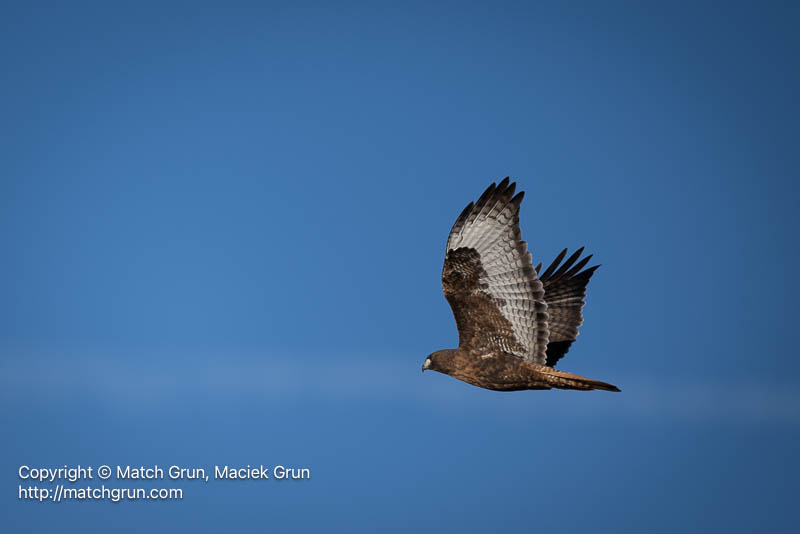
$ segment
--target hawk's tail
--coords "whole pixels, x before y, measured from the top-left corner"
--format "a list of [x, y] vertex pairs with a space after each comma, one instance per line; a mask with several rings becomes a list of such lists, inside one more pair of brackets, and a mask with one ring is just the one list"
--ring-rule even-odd
[[562, 371], [560, 371], [550, 368], [545, 368], [542, 372], [548, 384], [552, 387], [560, 389], [587, 390], [593, 390], [597, 389], [614, 392], [619, 392], [621, 391], [617, 386], [604, 382], [583, 377]]

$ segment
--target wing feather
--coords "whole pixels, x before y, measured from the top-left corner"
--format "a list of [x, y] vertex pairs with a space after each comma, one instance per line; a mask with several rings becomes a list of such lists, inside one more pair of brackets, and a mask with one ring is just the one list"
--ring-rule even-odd
[[582, 308], [585, 303], [586, 287], [592, 275], [599, 265], [582, 270], [589, 261], [593, 255], [589, 255], [576, 262], [584, 250], [582, 246], [562, 264], [561, 263], [567, 253], [567, 249], [563, 250], [540, 277], [545, 293], [544, 297], [548, 307], [548, 318], [549, 340], [546, 352], [546, 365], [553, 367], [567, 353], [572, 343], [578, 338], [578, 327], [583, 323]]
[[524, 193], [514, 194], [516, 186], [506, 178], [499, 183], [490, 185], [476, 202], [468, 205], [455, 222], [448, 238], [442, 281], [444, 293], [453, 311], [459, 331], [459, 347], [488, 352], [498, 349], [515, 354], [528, 361], [544, 364], [549, 336], [547, 324], [547, 306], [544, 299], [544, 289], [532, 265], [530, 253], [519, 229], [519, 209]]

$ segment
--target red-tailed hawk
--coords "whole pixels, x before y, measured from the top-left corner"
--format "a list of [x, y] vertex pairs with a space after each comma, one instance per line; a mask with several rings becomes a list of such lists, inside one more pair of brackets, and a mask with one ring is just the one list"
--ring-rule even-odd
[[577, 336], [582, 317], [586, 285], [598, 265], [582, 270], [592, 255], [579, 260], [584, 248], [578, 250], [562, 263], [567, 252], [566, 248], [541, 275], [541, 263], [534, 269], [526, 242], [522, 240], [519, 225], [519, 209], [524, 193], [514, 195], [516, 184], [506, 178], [498, 184], [492, 184], [475, 203], [470, 203], [456, 220], [448, 239], [442, 277], [443, 290], [455, 317], [459, 335], [459, 348], [435, 351], [427, 357], [421, 369], [437, 371], [482, 388], [504, 391], [559, 388], [563, 389], [620, 391], [616, 386], [554, 369], [555, 364], [563, 357]]

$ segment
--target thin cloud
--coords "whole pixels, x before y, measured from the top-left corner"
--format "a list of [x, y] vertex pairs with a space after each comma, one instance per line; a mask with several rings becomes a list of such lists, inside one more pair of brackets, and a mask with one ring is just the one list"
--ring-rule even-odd
[[517, 417], [526, 415], [593, 418], [654, 417], [693, 421], [800, 423], [800, 393], [795, 388], [773, 384], [701, 383], [671, 379], [668, 383], [636, 376], [620, 377], [623, 393], [613, 394], [557, 391], [502, 393], [483, 391], [433, 373], [423, 379], [416, 365], [409, 365], [406, 361], [339, 359], [312, 360], [253, 353], [234, 356], [222, 353], [200, 357], [170, 358], [169, 353], [155, 359], [151, 353], [144, 358], [131, 354], [7, 354], [0, 361], [0, 397], [6, 407], [22, 397], [27, 402], [51, 403], [54, 396], [60, 399], [91, 398], [140, 410], [177, 399], [223, 399], [227, 402], [268, 402], [295, 398], [329, 402], [386, 401], [424, 405], [426, 409], [442, 409], [456, 414], [492, 412]]

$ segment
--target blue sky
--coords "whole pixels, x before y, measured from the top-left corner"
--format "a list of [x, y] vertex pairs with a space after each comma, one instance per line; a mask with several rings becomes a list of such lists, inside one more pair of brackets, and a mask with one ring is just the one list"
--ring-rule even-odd
[[[4, 5], [0, 9], [0, 162], [0, 410], [4, 532], [33, 532], [79, 524], [87, 532], [190, 528], [196, 531], [479, 531], [513, 529], [614, 532], [789, 531], [800, 527], [794, 509], [800, 475], [796, 452], [800, 429], [799, 366], [794, 336], [797, 208], [798, 8], [788, 3], [714, 5], [706, 3], [263, 3]], [[491, 393], [419, 368], [428, 352], [457, 345], [456, 329], [438, 281], [447, 233], [460, 210], [492, 181], [510, 174], [526, 192], [520, 223], [536, 262], [548, 262], [563, 248], [585, 246], [602, 266], [591, 282], [581, 335], [560, 368], [620, 385], [622, 394], [567, 392]], [[304, 482], [185, 483], [181, 502], [26, 502], [17, 500], [17, 468], [21, 466], [278, 464], [311, 467], [312, 480]]]

